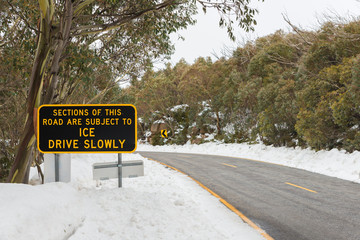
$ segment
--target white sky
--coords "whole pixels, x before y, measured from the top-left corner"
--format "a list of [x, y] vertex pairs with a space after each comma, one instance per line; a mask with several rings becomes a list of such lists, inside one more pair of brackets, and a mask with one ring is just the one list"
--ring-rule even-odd
[[[297, 26], [301, 25], [304, 29], [313, 29], [319, 26], [318, 21], [324, 13], [334, 15], [334, 12], [341, 16], [359, 16], [360, 10], [360, 3], [356, 0], [271, 0], [265, 0], [265, 2], [260, 2], [252, 0], [254, 5], [259, 10], [259, 14], [255, 16], [258, 23], [255, 27], [255, 32], [248, 34], [238, 28], [235, 31], [235, 35], [240, 43], [242, 39], [254, 39], [257, 37], [267, 35], [273, 33], [279, 29], [289, 30], [289, 28], [286, 22], [283, 20], [282, 13], [286, 13], [292, 22]], [[205, 15], [201, 10], [197, 16], [197, 23], [193, 26], [188, 27], [188, 29], [181, 31], [173, 35], [172, 39], [175, 44], [175, 52], [170, 60], [173, 65], [183, 57], [189, 63], [193, 63], [196, 58], [210, 56], [214, 59], [213, 53], [222, 56], [221, 52], [225, 46], [233, 48], [239, 44], [233, 42], [228, 38], [226, 30], [218, 27], [218, 16], [216, 11], [208, 11]], [[185, 41], [177, 40], [179, 34], [185, 37]], [[162, 64], [156, 64], [160, 68]]]

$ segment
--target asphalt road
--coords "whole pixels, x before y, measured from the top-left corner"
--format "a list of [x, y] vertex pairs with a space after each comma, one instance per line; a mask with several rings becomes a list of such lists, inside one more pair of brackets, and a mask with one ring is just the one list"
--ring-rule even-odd
[[182, 171], [202, 183], [227, 201], [244, 214], [276, 240], [360, 240], [360, 184], [350, 182], [306, 171], [273, 164], [236, 158], [209, 155], [174, 153], [146, 152], [137, 152], [144, 156], [165, 163]]

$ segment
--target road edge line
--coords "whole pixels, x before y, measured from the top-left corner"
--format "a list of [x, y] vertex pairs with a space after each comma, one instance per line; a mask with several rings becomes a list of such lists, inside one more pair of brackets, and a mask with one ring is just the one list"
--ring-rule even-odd
[[200, 182], [182, 171], [174, 167], [159, 161], [151, 158], [146, 159], [151, 160], [170, 168], [187, 176], [194, 181], [200, 186], [204, 189], [206, 190], [212, 195], [219, 199], [220, 202], [237, 215], [246, 223], [261, 234], [267, 240], [274, 240], [274, 238], [273, 238], [262, 229], [258, 226], [241, 212], [238, 210], [232, 205], [224, 199], [210, 189]]

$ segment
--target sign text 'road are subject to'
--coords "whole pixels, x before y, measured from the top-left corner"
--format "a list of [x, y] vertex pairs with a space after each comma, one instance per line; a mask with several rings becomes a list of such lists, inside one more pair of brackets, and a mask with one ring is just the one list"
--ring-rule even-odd
[[127, 153], [135, 151], [137, 139], [137, 114], [136, 109], [133, 105], [123, 104], [113, 104], [97, 105], [42, 105], [38, 110], [37, 126], [38, 146], [39, 150], [44, 153], [91, 153], [98, 152]]

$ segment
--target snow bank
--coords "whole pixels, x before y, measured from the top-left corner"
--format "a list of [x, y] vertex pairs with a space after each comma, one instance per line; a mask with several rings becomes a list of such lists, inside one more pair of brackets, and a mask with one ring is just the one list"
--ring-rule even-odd
[[319, 151], [317, 152], [309, 149], [277, 147], [266, 146], [262, 144], [256, 144], [252, 145], [246, 144], [227, 144], [211, 142], [198, 145], [194, 144], [186, 144], [182, 146], [178, 145], [154, 146], [147, 144], [138, 144], [137, 151], [154, 151], [194, 153], [227, 156], [245, 158], [274, 163], [318, 173], [360, 183], [360, 152], [356, 151], [350, 154], [345, 152], [334, 149], [330, 151]]
[[200, 187], [186, 176], [169, 169], [157, 163], [143, 158], [138, 154], [123, 154], [123, 160], [144, 160], [145, 176], [123, 180], [123, 188], [117, 188], [117, 179], [98, 182], [92, 181], [92, 171], [91, 167], [94, 162], [106, 162], [117, 160], [117, 154], [72, 154], [72, 183], [54, 183], [36, 186], [8, 184], [0, 184], [0, 239], [69, 239], [73, 240], [110, 239], [145, 239], [149, 240], [166, 239], [244, 239], [248, 240], [263, 239], [261, 235], [242, 221], [239, 217], [230, 211], [214, 197]]
[[68, 237], [81, 225], [85, 215], [83, 204], [84, 198], [70, 185], [62, 183], [52, 183], [44, 185], [36, 186], [17, 184], [0, 184], [0, 239], [5, 240], [20, 239], [64, 239]]

